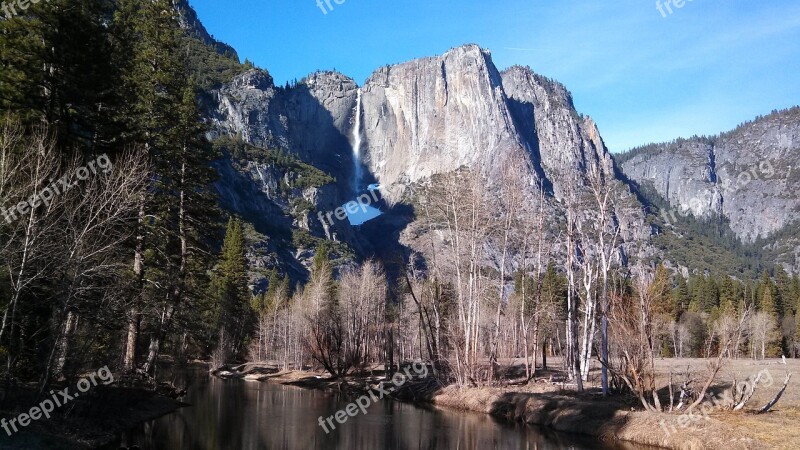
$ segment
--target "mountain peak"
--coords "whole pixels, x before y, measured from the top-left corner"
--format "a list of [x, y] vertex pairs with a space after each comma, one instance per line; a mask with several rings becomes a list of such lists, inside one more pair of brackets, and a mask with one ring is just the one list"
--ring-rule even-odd
[[173, 0], [173, 4], [178, 13], [180, 26], [186, 31], [187, 35], [197, 38], [205, 44], [214, 49], [217, 53], [231, 57], [238, 61], [238, 55], [235, 49], [229, 45], [219, 41], [209, 34], [207, 30], [198, 17], [194, 9], [189, 5], [188, 0]]

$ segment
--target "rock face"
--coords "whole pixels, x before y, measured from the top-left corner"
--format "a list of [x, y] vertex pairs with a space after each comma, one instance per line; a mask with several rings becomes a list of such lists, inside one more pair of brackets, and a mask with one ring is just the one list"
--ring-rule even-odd
[[363, 89], [363, 124], [368, 168], [383, 185], [411, 183], [438, 173], [453, 171], [463, 166], [502, 170], [502, 160], [512, 154], [526, 152], [525, 140], [516, 129], [503, 88], [501, 75], [492, 63], [489, 54], [473, 44], [451, 50], [439, 57], [422, 59], [380, 69], [369, 78]]
[[437, 173], [449, 172], [463, 166], [482, 168], [490, 173], [501, 171], [507, 158], [520, 154], [527, 154], [532, 162], [531, 183], [544, 182], [559, 198], [563, 190], [561, 180], [573, 172], [584, 173], [591, 167], [596, 167], [613, 179], [613, 162], [592, 119], [581, 117], [574, 108], [571, 95], [563, 85], [535, 74], [528, 68], [515, 66], [501, 73], [495, 68], [489, 53], [474, 44], [453, 49], [438, 57], [422, 59], [380, 69], [369, 78], [363, 89], [363, 109], [367, 167], [383, 185], [410, 183]]
[[[560, 179], [572, 171], [585, 172], [594, 165], [613, 178], [613, 162], [594, 123], [576, 113], [570, 94], [563, 85], [535, 74], [528, 68], [514, 67], [501, 74], [494, 65], [489, 53], [473, 44], [453, 49], [438, 57], [427, 58], [378, 69], [362, 87], [362, 162], [371, 176], [384, 185], [405, 184], [465, 166], [500, 172], [507, 157], [520, 154], [529, 155], [532, 162], [531, 183], [542, 181], [560, 194]], [[335, 72], [321, 72], [312, 75], [288, 90], [276, 87], [266, 71], [253, 70], [239, 77], [215, 93], [217, 106], [212, 116], [217, 134], [239, 135], [254, 145], [288, 150], [314, 165], [327, 169], [339, 177], [352, 177], [352, 139], [358, 87], [352, 79]]]
[[[361, 89], [361, 109], [357, 103], [359, 88], [353, 80], [337, 72], [317, 72], [291, 87], [276, 87], [267, 71], [255, 70], [245, 73], [212, 94], [214, 101], [209, 115], [214, 125], [212, 134], [238, 136], [257, 147], [282, 149], [335, 176], [338, 192], [326, 192], [324, 205], [314, 200], [316, 211], [328, 211], [331, 205], [351, 199], [355, 164], [352, 147], [355, 135], [361, 136], [362, 145], [360, 158], [366, 182], [378, 181], [388, 189], [390, 200], [397, 200], [408, 184], [465, 167], [480, 170], [492, 180], [502, 173], [511, 158], [523, 157], [529, 162], [525, 180], [532, 186], [542, 184], [555, 200], [561, 200], [567, 183], [588, 184], [588, 173], [598, 173], [618, 188], [626, 202], [616, 213], [625, 241], [645, 240], [651, 232], [644, 224], [643, 209], [626, 185], [617, 177], [614, 162], [607, 150], [594, 123], [576, 112], [570, 94], [563, 85], [535, 74], [529, 68], [513, 67], [501, 73], [494, 65], [488, 52], [474, 44], [452, 49], [441, 56], [421, 59], [382, 68], [372, 74]], [[345, 241], [354, 235], [341, 229], [319, 231], [313, 226], [306, 226], [315, 235], [329, 237], [334, 233]], [[229, 198], [229, 204], [248, 204], [248, 209], [266, 212], [271, 208]], [[240, 185], [236, 190], [220, 186], [222, 192], [244, 191]], [[251, 167], [249, 178], [258, 182]], [[353, 128], [358, 121], [362, 124], [358, 131]], [[354, 115], [361, 110], [360, 122]]]
[[619, 156], [618, 160], [625, 174], [645, 196], [668, 202], [661, 214], [663, 222], [671, 226], [680, 215], [690, 215], [702, 219], [721, 217], [725, 219], [731, 230], [743, 243], [755, 245], [755, 249], [766, 257], [764, 263], [770, 264], [778, 263], [791, 272], [800, 272], [800, 223], [798, 219], [800, 176], [796, 169], [800, 161], [800, 108], [796, 108], [773, 113], [715, 137], [684, 139], [665, 144], [655, 144], [640, 148]]
[[786, 227], [796, 220], [800, 199], [797, 194], [800, 183], [800, 174], [796, 169], [800, 163], [800, 107], [771, 114], [741, 126], [730, 132], [711, 138], [698, 138], [648, 146], [634, 150], [620, 158], [622, 168], [626, 176], [637, 183], [651, 188], [668, 201], [673, 210], [668, 215], [689, 212], [696, 217], [723, 216], [728, 219], [731, 229], [742, 241], [751, 242], [758, 238], [765, 238]]
[[592, 166], [598, 166], [605, 174], [613, 177], [613, 160], [607, 151], [593, 120], [579, 116], [573, 104], [571, 95], [563, 85], [534, 73], [528, 68], [515, 66], [503, 72], [503, 84], [521, 133], [526, 137], [526, 141], [534, 157], [539, 163], [545, 177], [553, 184], [556, 195], [560, 196], [563, 190], [562, 182], [566, 175], [573, 172], [584, 173]]
[[[510, 158], [524, 157], [529, 164], [525, 178], [530, 186], [541, 184], [550, 195], [552, 214], [561, 215], [561, 203], [571, 186], [587, 187], [590, 177], [602, 177], [619, 195], [614, 214], [629, 253], [633, 249], [640, 255], [666, 257], [649, 245], [649, 238], [660, 229], [646, 225], [645, 210], [639, 199], [658, 194], [672, 207], [667, 216], [689, 212], [698, 217], [724, 216], [737, 236], [748, 243], [771, 235], [794, 269], [800, 268], [800, 227], [794, 224], [800, 199], [795, 193], [800, 185], [800, 170], [794, 170], [800, 157], [800, 108], [773, 114], [714, 138], [699, 138], [645, 147], [612, 159], [593, 120], [577, 113], [570, 93], [562, 84], [534, 73], [530, 68], [515, 66], [501, 72], [493, 64], [490, 53], [476, 45], [465, 45], [436, 56], [379, 68], [360, 89], [355, 80], [336, 72], [316, 72], [293, 86], [278, 87], [266, 70], [251, 70], [208, 94], [207, 115], [213, 126], [209, 137], [230, 136], [263, 149], [281, 150], [333, 176], [337, 181], [324, 186], [289, 190], [284, 187], [301, 174], [278, 170], [269, 163], [230, 158], [217, 163], [222, 178], [216, 186], [226, 207], [265, 229], [277, 227], [291, 232], [293, 241], [297, 230], [305, 233], [300, 241], [319, 238], [345, 242], [358, 253], [366, 244], [345, 220], [325, 225], [315, 219], [316, 214], [329, 212], [353, 198], [354, 174], [363, 174], [365, 183], [381, 182], [392, 201], [400, 198], [406, 185], [464, 167], [480, 170], [492, 180], [502, 173]], [[236, 50], [215, 40], [205, 29], [186, 0], [173, 0], [186, 34], [200, 40], [220, 54], [236, 57]], [[300, 271], [304, 248], [296, 248], [295, 255], [283, 263]], [[357, 162], [352, 146], [357, 136], [362, 143]], [[406, 218], [399, 215], [386, 220], [403, 224]], [[294, 242], [277, 246], [295, 249]]]
[[328, 172], [339, 173], [350, 167], [350, 145], [345, 135], [350, 132], [352, 113], [358, 88], [353, 80], [335, 72], [322, 72], [310, 75], [304, 82], [290, 89], [276, 87], [271, 76], [266, 71], [254, 69], [240, 76], [214, 93], [216, 104], [210, 115], [216, 135], [239, 135], [247, 142], [260, 147], [287, 150], [304, 160]]

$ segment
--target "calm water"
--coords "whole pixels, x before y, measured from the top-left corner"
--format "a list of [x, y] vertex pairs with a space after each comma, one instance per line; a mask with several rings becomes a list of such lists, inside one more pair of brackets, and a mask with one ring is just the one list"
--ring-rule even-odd
[[143, 449], [232, 449], [345, 449], [349, 450], [372, 449], [543, 449], [575, 449], [608, 448], [592, 441], [548, 433], [531, 427], [502, 423], [486, 415], [420, 407], [385, 399], [371, 406], [367, 414], [354, 416], [327, 435], [318, 424], [318, 416], [327, 417], [344, 408], [350, 400], [325, 392], [258, 382], [212, 379], [202, 372], [192, 372], [185, 381], [190, 384], [185, 402], [193, 405], [141, 426], [122, 437], [122, 446], [137, 446]]

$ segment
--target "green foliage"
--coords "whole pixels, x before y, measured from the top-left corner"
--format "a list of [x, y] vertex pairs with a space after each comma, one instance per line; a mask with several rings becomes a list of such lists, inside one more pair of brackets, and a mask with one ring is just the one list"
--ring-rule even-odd
[[[234, 272], [238, 282], [222, 282], [214, 268], [213, 243], [220, 239], [219, 211], [213, 186], [215, 174], [209, 163], [215, 158], [199, 108], [199, 88], [208, 89], [253, 66], [239, 64], [234, 53], [221, 53], [186, 35], [179, 25], [174, 3], [170, 0], [84, 0], [53, 0], [31, 4], [22, 16], [0, 22], [0, 110], [25, 124], [28, 135], [35, 126], [43, 126], [51, 133], [64, 160], [107, 152], [113, 160], [122, 150], [133, 149], [146, 152], [150, 171], [148, 191], [140, 200], [141, 220], [120, 220], [113, 232], [132, 238], [119, 244], [119, 260], [101, 262], [109, 267], [133, 267], [134, 254], [140, 254], [140, 272], [108, 279], [121, 294], [117, 307], [127, 312], [95, 320], [87, 306], [70, 305], [80, 316], [76, 342], [69, 352], [87, 352], [114, 360], [118, 355], [129, 319], [141, 332], [137, 354], [148, 347], [169, 350], [175, 335], [187, 333], [189, 346], [204, 349], [213, 342], [208, 329], [217, 327], [221, 312], [213, 302], [248, 304], [246, 269], [232, 267], [231, 248], [240, 248], [236, 229], [231, 229], [220, 267], [227, 281]], [[45, 309], [24, 298], [11, 327], [35, 338], [2, 348], [15, 348], [15, 360], [32, 372], [42, 367], [63, 309], [53, 282], [43, 280], [24, 293], [31, 298], [51, 300]], [[107, 299], [86, 300], [86, 305], [106, 308]], [[60, 255], [53, 255], [46, 265], [58, 267]], [[214, 274], [216, 284], [210, 287], [209, 275]], [[0, 279], [0, 292], [9, 286]], [[13, 373], [23, 379], [30, 374]]]
[[212, 289], [217, 304], [218, 318], [218, 329], [221, 337], [219, 345], [223, 347], [223, 355], [227, 362], [235, 360], [241, 356], [252, 327], [251, 298], [248, 286], [248, 265], [246, 257], [246, 244], [241, 223], [238, 219], [230, 218], [228, 225], [220, 257], [220, 262], [212, 277]]
[[782, 265], [776, 265], [774, 274], [775, 282], [775, 292], [776, 296], [775, 300], [777, 313], [782, 317], [794, 314], [794, 309], [796, 305], [796, 298], [793, 289], [793, 282], [785, 270]]
[[113, 6], [111, 0], [86, 0], [77, 3], [69, 0], [52, 0], [32, 4], [19, 16], [0, 22], [0, 109], [30, 127], [46, 123], [60, 149], [66, 153], [65, 160], [75, 151], [82, 155], [113, 151], [112, 141], [117, 127], [114, 123], [116, 116], [115, 110], [119, 104], [115, 89], [120, 72], [113, 63], [111, 42], [108, 38], [107, 25]]
[[310, 201], [300, 197], [292, 200], [291, 206], [292, 210], [292, 214], [295, 218], [299, 218], [303, 217], [307, 214], [313, 212], [316, 208], [315, 204]]
[[542, 280], [542, 302], [556, 307], [556, 310], [563, 314], [566, 314], [567, 304], [567, 282], [566, 275], [561, 273], [556, 269], [555, 264], [551, 261], [548, 266]]
[[262, 296], [253, 298], [261, 300], [253, 307], [258, 313], [263, 313], [269, 310], [276, 295], [281, 282], [281, 279], [278, 272], [277, 267], [274, 267], [270, 273], [268, 281], [268, 289]]
[[669, 203], [655, 191], [651, 183], [638, 186], [639, 193], [644, 198], [651, 213], [648, 218], [652, 225], [659, 230], [658, 234], [652, 238], [653, 245], [664, 253], [669, 260], [675, 264], [687, 267], [693, 271], [707, 272], [717, 275], [725, 274], [744, 279], [755, 279], [765, 267], [771, 268], [773, 264], [763, 243], [743, 244], [730, 228], [727, 219], [720, 217], [705, 219], [698, 219], [689, 214], [685, 216], [671, 209]]
[[338, 264], [340, 259], [347, 260], [351, 260], [355, 259], [355, 252], [347, 244], [340, 242], [335, 242], [313, 236], [308, 230], [300, 228], [292, 230], [292, 246], [298, 249], [317, 249], [318, 253], [320, 248], [324, 248], [328, 255], [329, 259], [333, 260], [335, 264]]
[[207, 92], [233, 80], [236, 76], [254, 68], [252, 64], [247, 59], [243, 65], [234, 54], [221, 54], [215, 48], [208, 46], [199, 39], [192, 36], [182, 36], [181, 45], [185, 53], [186, 62], [189, 71], [197, 81], [198, 87]]
[[519, 300], [524, 306], [527, 311], [533, 311], [536, 305], [537, 295], [537, 278], [528, 275], [523, 271], [517, 271], [514, 275], [515, 289], [515, 293], [519, 296]]
[[310, 248], [320, 243], [319, 238], [314, 237], [311, 233], [304, 229], [297, 229], [292, 231], [292, 245], [296, 248]]
[[[709, 314], [714, 318], [724, 314], [733, 315], [740, 313], [748, 306], [754, 306], [756, 311], [769, 313], [777, 326], [784, 317], [794, 316], [795, 312], [790, 307], [785, 313], [781, 313], [777, 302], [781, 290], [771, 277], [768, 272], [764, 272], [759, 281], [741, 280], [725, 275], [693, 275], [687, 284], [681, 275], [677, 276], [670, 296], [676, 309], [676, 317], [683, 317], [686, 313]], [[787, 276], [785, 280], [788, 295], [794, 295], [796, 278], [792, 279]]]
[[[152, 220], [145, 222], [142, 233], [148, 235], [144, 270], [146, 278], [155, 282], [155, 286], [165, 286], [172, 303], [182, 307], [192, 307], [191, 300], [202, 304], [202, 292], [208, 292], [206, 274], [212, 264], [209, 245], [218, 235], [216, 226], [220, 216], [213, 187], [215, 173], [209, 163], [215, 158], [205, 136], [206, 129], [201, 117], [194, 81], [188, 73], [181, 46], [182, 32], [171, 0], [157, 0], [149, 1], [119, 0], [113, 31], [117, 56], [122, 72], [121, 91], [125, 107], [122, 111], [126, 132], [122, 137], [129, 145], [147, 150], [154, 176], [143, 209]], [[170, 322], [153, 324], [163, 336], [169, 331]], [[145, 298], [159, 298], [164, 295], [158, 292], [149, 292]]]
[[324, 242], [317, 246], [317, 250], [313, 259], [311, 269], [312, 275], [320, 273], [324, 271], [330, 270], [330, 263], [331, 253], [328, 243]]
[[769, 273], [765, 271], [763, 274], [758, 290], [758, 307], [759, 311], [766, 312], [777, 321], [778, 313], [778, 308], [776, 304], [776, 298], [777, 294], [775, 285], [770, 277]]
[[795, 324], [794, 341], [795, 343], [800, 342], [800, 312], [795, 315]]
[[271, 150], [260, 148], [245, 142], [240, 136], [221, 136], [213, 141], [214, 150], [219, 153], [227, 152], [237, 161], [252, 161], [264, 164], [270, 164], [289, 174], [290, 183], [289, 188], [294, 189], [304, 189], [314, 187], [319, 187], [337, 182], [335, 178], [309, 164], [302, 161], [295, 156], [280, 149], [276, 150]]
[[693, 312], [711, 312], [714, 307], [719, 307], [719, 292], [715, 278], [711, 276], [699, 275], [693, 275], [689, 281], [689, 287], [691, 294], [691, 298], [689, 310]]
[[672, 283], [670, 275], [667, 269], [660, 263], [656, 269], [655, 277], [649, 289], [649, 294], [652, 299], [654, 307], [654, 312], [672, 317], [678, 316], [678, 308], [674, 301], [674, 297], [672, 294]]
[[738, 304], [741, 297], [740, 289], [738, 289], [738, 284], [734, 282], [734, 280], [729, 277], [723, 277], [719, 289], [719, 309], [721, 314], [735, 314], [738, 309]]
[[692, 298], [686, 279], [679, 273], [676, 277], [672, 294], [673, 298], [673, 303], [676, 309], [676, 320], [684, 313], [688, 311], [690, 302]]

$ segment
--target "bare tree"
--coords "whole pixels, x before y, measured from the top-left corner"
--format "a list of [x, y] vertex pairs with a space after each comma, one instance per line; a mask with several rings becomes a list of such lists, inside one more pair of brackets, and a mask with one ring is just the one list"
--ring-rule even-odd
[[437, 178], [421, 196], [422, 209], [426, 212], [426, 221], [433, 233], [442, 235], [441, 243], [436, 247], [435, 259], [430, 258], [434, 265], [434, 274], [438, 274], [438, 280], [450, 279], [455, 295], [454, 314], [456, 321], [447, 325], [453, 325], [449, 332], [454, 349], [455, 373], [459, 384], [476, 383], [478, 379], [481, 330], [489, 284], [482, 270], [482, 265], [485, 261], [486, 243], [491, 225], [490, 219], [486, 214], [486, 205], [489, 200], [486, 179], [478, 173], [466, 170], [461, 170]]
[[[53, 316], [57, 322], [56, 328], [58, 332], [47, 361], [42, 382], [43, 387], [52, 375], [60, 376], [66, 360], [70, 336], [75, 329], [78, 318], [85, 318], [88, 323], [102, 323], [105, 317], [112, 319], [126, 307], [124, 296], [115, 287], [123, 284], [125, 263], [120, 251], [131, 236], [131, 223], [135, 222], [138, 211], [138, 200], [147, 185], [147, 164], [142, 152], [127, 152], [118, 157], [114, 167], [104, 173], [100, 172], [84, 181], [73, 189], [61, 195], [58, 199], [64, 210], [59, 221], [59, 236], [62, 247], [59, 251], [58, 266], [54, 273], [59, 309]], [[67, 173], [77, 173], [86, 169], [80, 160], [75, 159], [67, 168]], [[90, 336], [86, 341], [93, 341]]]
[[570, 380], [575, 380], [579, 391], [583, 391], [583, 383], [581, 373], [581, 361], [579, 356], [578, 337], [579, 332], [578, 321], [578, 305], [579, 297], [576, 276], [579, 260], [579, 225], [581, 210], [579, 195], [579, 182], [575, 175], [567, 176], [567, 182], [564, 189], [564, 197], [562, 201], [565, 210], [566, 220], [566, 229], [565, 233], [566, 245], [566, 261], [565, 266], [567, 277], [567, 298], [566, 337], [566, 355], [565, 359], [568, 376]]
[[[490, 344], [489, 359], [490, 368], [489, 375], [489, 383], [497, 377], [498, 353], [503, 308], [505, 301], [507, 269], [513, 252], [517, 254], [520, 250], [520, 240], [519, 232], [525, 208], [521, 206], [529, 199], [527, 195], [528, 184], [526, 182], [527, 164], [523, 156], [519, 155], [511, 158], [506, 164], [506, 169], [501, 177], [499, 185], [499, 201], [496, 205], [500, 211], [499, 218], [500, 225], [499, 234], [499, 247], [500, 259], [498, 263], [499, 270], [498, 289], [496, 300], [493, 328]], [[521, 251], [525, 252], [524, 246]]]
[[767, 349], [770, 343], [774, 341], [777, 336], [777, 331], [774, 318], [769, 313], [763, 312], [759, 312], [752, 315], [749, 321], [749, 328], [753, 350], [752, 354], [753, 358], [757, 358], [760, 353], [760, 359], [765, 359], [767, 354]]
[[[65, 211], [53, 201], [43, 203], [34, 199], [49, 186], [50, 180], [59, 172], [60, 164], [47, 130], [41, 128], [36, 130], [31, 137], [25, 139], [21, 128], [17, 123], [4, 121], [0, 130], [0, 198], [2, 202], [5, 225], [0, 226], [2, 237], [0, 254], [11, 289], [9, 300], [4, 306], [2, 324], [0, 328], [0, 340], [13, 341], [18, 307], [23, 294], [50, 275], [56, 263], [50, 256], [56, 253], [60, 241], [56, 238], [60, 216]], [[12, 351], [7, 358], [7, 370], [11, 370], [15, 356]], [[55, 196], [55, 192], [48, 189], [51, 199]], [[20, 346], [10, 346], [11, 350]]]
[[[343, 272], [339, 285], [338, 294], [342, 311], [341, 316], [343, 323], [345, 347], [345, 359], [349, 365], [356, 366], [369, 361], [371, 357], [378, 358], [383, 348], [382, 341], [385, 334], [386, 279], [383, 271], [375, 261], [367, 261], [358, 268], [351, 268]], [[370, 348], [371, 343], [379, 344]]]
[[620, 227], [614, 213], [615, 203], [617, 196], [615, 180], [608, 180], [606, 172], [599, 163], [590, 166], [589, 179], [589, 186], [594, 201], [593, 218], [594, 228], [596, 232], [595, 252], [599, 259], [599, 273], [601, 281], [600, 300], [601, 332], [601, 353], [600, 357], [601, 367], [601, 383], [603, 395], [608, 395], [608, 368], [609, 360], [608, 321], [609, 299], [608, 295], [609, 273], [616, 261], [618, 254]]
[[616, 370], [616, 374], [639, 400], [646, 410], [661, 411], [661, 406], [656, 391], [654, 361], [654, 308], [656, 299], [653, 293], [654, 275], [641, 266], [636, 270], [636, 282], [634, 295], [624, 293], [616, 294], [610, 310], [610, 316], [615, 326], [612, 329], [620, 360], [620, 367]]

